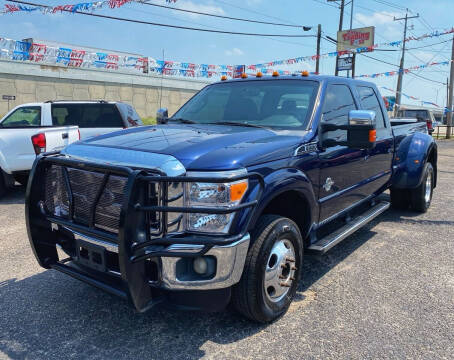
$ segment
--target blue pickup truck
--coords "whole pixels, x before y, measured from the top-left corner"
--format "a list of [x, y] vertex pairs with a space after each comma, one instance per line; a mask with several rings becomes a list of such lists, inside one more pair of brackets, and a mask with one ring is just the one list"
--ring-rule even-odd
[[[158, 125], [124, 130], [74, 143], [58, 153], [40, 155], [34, 163], [26, 193], [26, 220], [30, 244], [41, 267], [54, 269], [126, 299], [140, 312], [160, 303], [186, 309], [221, 310], [230, 303], [247, 318], [260, 322], [270, 322], [285, 313], [295, 295], [301, 277], [304, 252], [324, 253], [391, 206], [424, 213], [429, 207], [437, 180], [437, 144], [428, 134], [424, 123], [391, 126], [379, 92], [373, 83], [330, 76], [308, 76], [304, 72], [302, 76], [278, 77], [253, 77], [223, 81], [208, 85], [194, 96], [170, 118], [164, 108], [158, 111]], [[390, 195], [378, 196], [389, 189]]]

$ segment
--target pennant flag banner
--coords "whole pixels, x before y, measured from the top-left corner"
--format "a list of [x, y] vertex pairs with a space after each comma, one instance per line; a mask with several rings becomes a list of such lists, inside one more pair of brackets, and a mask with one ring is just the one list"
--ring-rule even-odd
[[53, 6], [55, 7], [47, 6], [32, 6], [16, 5], [6, 4], [4, 9], [0, 12], [4, 14], [18, 12], [30, 12], [39, 11], [45, 14], [52, 14], [64, 12], [89, 11], [94, 11], [101, 8], [105, 7], [114, 8], [118, 8], [128, 3], [135, 2], [141, 2], [138, 0], [102, 0], [104, 1], [87, 2], [72, 4]]
[[[427, 105], [439, 108], [441, 109], [442, 107], [437, 104], [433, 102], [423, 100], [414, 96], [409, 95], [403, 92], [400, 92], [402, 96], [407, 97], [405, 98], [417, 101], [420, 101], [422, 105]], [[393, 93], [397, 93], [399, 91], [383, 86], [381, 86], [379, 87], [383, 89], [389, 91]], [[445, 106], [444, 111], [445, 113], [451, 111], [446, 107]]]
[[448, 65], [450, 64], [452, 60], [447, 61], [439, 62], [434, 62], [415, 66], [401, 70], [379, 73], [355, 76], [355, 78], [369, 78], [386, 77], [393, 76], [397, 75], [402, 72], [405, 73], [409, 73], [409, 72], [421, 69], [432, 66], [444, 65]]
[[99, 52], [86, 52], [88, 51], [61, 47], [57, 48], [48, 46], [44, 44], [40, 44], [3, 38], [0, 38], [0, 59], [24, 61], [78, 68], [101, 68], [114, 70], [123, 69], [129, 69], [136, 72], [148, 72], [148, 65], [150, 61], [155, 63], [154, 59], [145, 57], [123, 56]]
[[[250, 65], [247, 68], [251, 70], [258, 68], [270, 67], [282, 65], [289, 65], [309, 61], [315, 61], [318, 59], [322, 59], [333, 58], [338, 56], [342, 56], [348, 54], [370, 52], [379, 47], [386, 46], [396, 47], [400, 46], [403, 42], [402, 40], [389, 42], [376, 44], [369, 47], [360, 47], [347, 51], [336, 51], [317, 55], [305, 56], [293, 58], [282, 60], [273, 61], [265, 63], [260, 64]], [[405, 39], [405, 42], [413, 41], [417, 41], [429, 38], [438, 37], [440, 36], [454, 33], [454, 27], [443, 31], [435, 31], [431, 33], [424, 34], [418, 37], [412, 36]]]

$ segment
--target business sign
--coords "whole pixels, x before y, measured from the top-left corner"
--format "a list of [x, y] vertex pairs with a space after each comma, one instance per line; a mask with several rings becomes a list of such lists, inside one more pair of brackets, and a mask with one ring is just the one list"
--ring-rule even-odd
[[233, 78], [241, 78], [241, 76], [244, 72], [245, 74], [245, 65], [235, 65], [233, 71]]
[[13, 101], [17, 98], [13, 95], [2, 95], [2, 99], [4, 100], [11, 101], [9, 100]]
[[371, 47], [374, 43], [374, 35], [375, 29], [372, 25], [372, 27], [367, 27], [348, 30], [338, 31], [337, 36], [337, 51], [344, 51], [358, 48], [363, 47]]
[[337, 67], [338, 71], [351, 70], [352, 70], [353, 62], [353, 57], [344, 57], [342, 58], [338, 58], [337, 61]]

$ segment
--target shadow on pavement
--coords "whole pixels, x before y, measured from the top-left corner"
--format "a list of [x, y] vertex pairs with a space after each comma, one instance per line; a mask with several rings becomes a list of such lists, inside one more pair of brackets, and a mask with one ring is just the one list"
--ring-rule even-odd
[[6, 193], [0, 200], [0, 205], [15, 204], [24, 204], [25, 200], [25, 194], [26, 186], [16, 185], [12, 188], [9, 188]]
[[[70, 357], [85, 358], [134, 358], [138, 357], [155, 358], [200, 358], [206, 354], [203, 348], [206, 343], [228, 344], [247, 338], [267, 328], [267, 326], [249, 322], [230, 310], [220, 313], [186, 312], [157, 307], [144, 314], [138, 314], [122, 300], [52, 270], [48, 270], [21, 280], [11, 279], [0, 284], [0, 313], [1, 318], [0, 351], [14, 359], [29, 357], [34, 358], [66, 358]], [[315, 282], [367, 241], [376, 233], [365, 228], [334, 248], [326, 256], [305, 256], [304, 275], [299, 290], [304, 292]], [[299, 293], [295, 302], [304, 300], [304, 294]]]

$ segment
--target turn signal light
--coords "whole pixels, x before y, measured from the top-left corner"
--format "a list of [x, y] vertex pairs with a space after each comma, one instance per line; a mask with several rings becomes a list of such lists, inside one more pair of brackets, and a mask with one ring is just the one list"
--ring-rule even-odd
[[240, 77], [244, 79], [248, 77], [246, 73], [242, 73], [241, 75], [242, 76]]
[[241, 200], [245, 193], [248, 187], [248, 183], [247, 181], [243, 181], [241, 182], [235, 183], [230, 186], [230, 199], [232, 202]]
[[256, 77], [261, 78], [263, 76], [262, 72], [257, 72]]
[[374, 143], [372, 142], [376, 142], [376, 130], [369, 130], [369, 142]]
[[279, 76], [279, 72], [278, 71], [274, 71], [272, 74], [273, 77], [278, 77]]
[[224, 76], [221, 76], [221, 81], [223, 81], [227, 80], [227, 76], [226, 75], [222, 75]]

